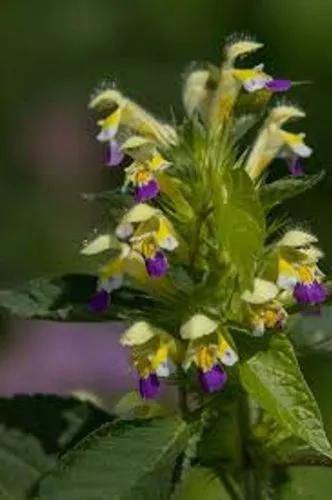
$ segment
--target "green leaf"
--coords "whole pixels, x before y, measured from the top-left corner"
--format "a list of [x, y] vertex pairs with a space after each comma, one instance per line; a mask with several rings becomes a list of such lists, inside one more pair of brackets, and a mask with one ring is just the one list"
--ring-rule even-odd
[[256, 461], [265, 467], [278, 465], [279, 466], [285, 466], [285, 464], [292, 463], [303, 460], [314, 460], [322, 455], [317, 454], [309, 445], [299, 438], [294, 436], [290, 431], [283, 426], [280, 426], [270, 414], [262, 410], [259, 420], [254, 426], [252, 430], [253, 444], [252, 450]]
[[220, 479], [213, 470], [197, 466], [192, 468], [185, 477], [183, 481], [179, 484], [171, 500], [230, 500], [231, 498]]
[[332, 478], [332, 470], [325, 467], [318, 467], [303, 466], [299, 467], [292, 467], [287, 470], [288, 480], [282, 487], [279, 496], [280, 500], [331, 500]]
[[92, 434], [59, 461], [55, 468], [41, 480], [38, 499], [87, 500], [117, 499], [122, 500], [156, 500], [169, 498], [171, 483], [171, 477], [175, 461], [186, 445], [188, 429], [186, 423], [179, 418], [173, 417], [148, 421], [120, 421], [114, 424], [106, 425]]
[[69, 274], [61, 277], [35, 279], [18, 289], [0, 291], [0, 310], [4, 314], [26, 319], [46, 319], [70, 321], [92, 321], [124, 319], [133, 314], [137, 310], [141, 311], [151, 307], [150, 301], [142, 293], [123, 287], [112, 294], [112, 305], [105, 314], [94, 314], [89, 309], [89, 302], [96, 289], [96, 278], [90, 275], [78, 274]]
[[259, 191], [261, 201], [265, 209], [268, 211], [277, 205], [282, 203], [286, 200], [296, 196], [315, 186], [319, 182], [320, 182], [326, 173], [322, 171], [317, 174], [308, 176], [298, 177], [288, 177], [262, 186]]
[[227, 258], [239, 274], [243, 287], [251, 286], [253, 277], [255, 260], [262, 248], [265, 232], [265, 224], [261, 205], [259, 202], [257, 194], [251, 181], [245, 171], [240, 169], [229, 172], [225, 177], [224, 185], [216, 197], [219, 197], [219, 202], [216, 207], [215, 220], [218, 241], [225, 252]]
[[210, 467], [218, 465], [223, 466], [229, 465], [235, 467], [241, 467], [242, 455], [242, 436], [239, 424], [239, 405], [238, 394], [234, 394], [235, 390], [228, 390], [219, 395], [216, 395], [214, 399], [206, 410], [206, 415], [204, 415], [204, 430], [201, 438], [198, 444], [197, 453], [200, 464]]
[[271, 336], [269, 348], [256, 354], [247, 360], [242, 362], [239, 367], [240, 377], [242, 384], [246, 390], [261, 407], [271, 414], [278, 424], [294, 436], [301, 439], [318, 452], [332, 458], [332, 450], [325, 434], [319, 409], [311, 392], [302, 375], [292, 346], [286, 336], [276, 334]]
[[294, 315], [289, 323], [289, 333], [295, 345], [297, 352], [303, 355], [312, 354], [320, 354], [325, 355], [332, 352], [332, 332], [331, 328], [332, 314], [332, 307], [325, 307], [320, 310], [320, 315], [304, 316], [301, 314]]
[[6, 427], [14, 428], [26, 434], [34, 436], [40, 443], [47, 454], [55, 454], [67, 448], [80, 440], [94, 429], [111, 420], [111, 416], [88, 403], [83, 403], [73, 398], [62, 398], [57, 396], [45, 395], [38, 395], [32, 396], [20, 395], [13, 397], [0, 399], [0, 422]]
[[114, 415], [122, 419], [130, 420], [133, 419], [149, 419], [168, 415], [172, 413], [171, 409], [161, 405], [161, 404], [154, 400], [143, 400], [137, 391], [131, 391], [124, 395], [117, 403], [113, 409]]
[[49, 469], [53, 462], [53, 460], [45, 454], [37, 440], [33, 437], [16, 430], [10, 430], [1, 425], [0, 428], [0, 496], [1, 500], [22, 500], [26, 499], [30, 490], [39, 478]]

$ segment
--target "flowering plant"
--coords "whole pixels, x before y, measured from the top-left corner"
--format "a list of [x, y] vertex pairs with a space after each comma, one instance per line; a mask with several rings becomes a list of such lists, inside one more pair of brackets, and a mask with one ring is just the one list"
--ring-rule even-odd
[[[261, 64], [251, 68], [245, 59], [263, 46], [248, 37], [229, 39], [225, 46], [221, 68], [208, 64], [192, 67], [184, 77], [183, 98], [186, 117], [182, 123], [171, 125], [158, 120], [112, 86], [96, 91], [89, 105], [98, 115], [98, 139], [105, 149], [105, 163], [111, 174], [115, 169], [122, 178], [120, 187], [85, 197], [106, 204], [106, 229], [83, 245], [82, 254], [96, 261], [96, 277], [81, 277], [79, 295], [64, 277], [51, 285], [59, 289], [43, 305], [34, 297], [32, 316], [103, 321], [114, 319], [126, 321], [127, 325], [120, 341], [128, 353], [139, 391], [124, 398], [117, 407], [125, 424], [117, 422], [114, 439], [132, 439], [134, 456], [121, 458], [115, 470], [121, 474], [128, 467], [139, 468], [141, 459], [155, 479], [160, 465], [167, 477], [164, 483], [151, 485], [142, 470], [128, 490], [117, 478], [110, 486], [101, 479], [99, 495], [87, 494], [81, 498], [171, 498], [192, 498], [188, 493], [193, 486], [202, 492], [214, 487], [211, 498], [267, 498], [276, 475], [289, 464], [332, 461], [332, 451], [324, 431], [319, 409], [301, 373], [289, 328], [293, 315], [317, 313], [328, 298], [328, 285], [319, 264], [323, 256], [315, 234], [298, 224], [290, 224], [274, 210], [277, 205], [315, 185], [321, 178], [321, 173], [307, 175], [304, 160], [313, 154], [303, 134], [288, 131], [288, 123], [305, 117], [305, 113], [285, 99], [284, 94], [298, 83], [270, 76]], [[82, 471], [104, 438], [98, 433], [85, 443], [85, 455], [66, 469], [59, 465], [46, 482], [48, 492], [55, 488], [61, 498], [78, 498], [67, 494], [71, 478], [78, 474], [77, 484], [83, 485]], [[177, 411], [166, 408], [156, 401], [165, 386], [173, 387], [180, 397]], [[13, 312], [12, 296], [8, 292], [2, 296], [2, 307]], [[147, 452], [156, 458], [152, 466], [144, 452], [145, 442], [137, 443], [147, 439]]]

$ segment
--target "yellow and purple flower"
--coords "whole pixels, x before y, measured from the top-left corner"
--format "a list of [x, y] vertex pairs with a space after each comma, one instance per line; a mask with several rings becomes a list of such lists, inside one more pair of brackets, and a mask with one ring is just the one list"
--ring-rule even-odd
[[166, 274], [169, 266], [165, 251], [173, 251], [177, 248], [178, 244], [173, 227], [166, 217], [158, 210], [143, 204], [138, 204], [130, 211], [125, 215], [121, 223], [115, 231], [122, 236], [128, 236], [128, 243], [133, 251], [140, 255], [144, 260], [148, 275], [153, 278], [161, 278]]
[[258, 278], [257, 277], [254, 281], [253, 289], [245, 292], [242, 297], [244, 301], [248, 304], [249, 312], [249, 321], [251, 325], [253, 336], [262, 336], [266, 330], [282, 329], [285, 326], [288, 316], [286, 311], [277, 297], [279, 292], [278, 288], [274, 283]]
[[[112, 167], [119, 166], [127, 153], [135, 160], [135, 152], [137, 145], [129, 151], [126, 150], [131, 138], [137, 139], [133, 142], [139, 143], [140, 150], [144, 141], [144, 150], [148, 141], [150, 149], [154, 144], [155, 149], [159, 145], [165, 146], [175, 142], [176, 138], [176, 133], [172, 127], [159, 121], [134, 102], [123, 96], [119, 91], [110, 88], [102, 91], [95, 96], [90, 103], [90, 107], [99, 111], [107, 112], [106, 117], [98, 121], [100, 130], [97, 136], [97, 140], [107, 145], [106, 152], [106, 165]], [[139, 200], [148, 199], [153, 196], [149, 193], [157, 189], [156, 183], [145, 179], [141, 189], [143, 192]], [[149, 188], [145, 186], [148, 182], [150, 184]]]
[[306, 305], [317, 305], [326, 301], [328, 294], [327, 286], [323, 283], [324, 275], [318, 266], [318, 261], [323, 255], [319, 248], [314, 245], [318, 239], [313, 235], [304, 231], [298, 230], [291, 230], [286, 233], [278, 243], [280, 253], [279, 262], [279, 267], [278, 282], [279, 287], [292, 293], [294, 298], [299, 304]]
[[139, 321], [129, 328], [122, 336], [120, 341], [122, 345], [126, 346], [131, 348], [131, 358], [139, 378], [139, 391], [143, 399], [152, 399], [156, 397], [160, 389], [160, 379], [169, 377], [173, 367], [178, 362], [179, 354], [179, 346], [175, 339], [166, 332], [144, 321]]
[[181, 337], [189, 342], [183, 365], [186, 371], [193, 363], [197, 369], [198, 379], [202, 388], [206, 392], [215, 392], [221, 390], [225, 385], [227, 381], [227, 374], [222, 366], [233, 366], [238, 360], [238, 355], [226, 340], [224, 335], [225, 331], [218, 323], [202, 314], [197, 314], [192, 317], [181, 327], [180, 332]]
[[272, 92], [283, 92], [287, 91], [291, 88], [292, 84], [291, 80], [281, 79], [274, 79], [269, 75], [264, 72], [264, 66], [261, 64], [251, 69], [233, 69], [233, 75], [242, 85], [245, 90], [250, 93], [265, 89]]
[[97, 140], [103, 143], [107, 143], [106, 156], [106, 165], [112, 167], [117, 166], [121, 163], [124, 158], [124, 155], [118, 142], [115, 138], [119, 128], [121, 117], [122, 110], [119, 106], [115, 111], [113, 111], [110, 115], [103, 119], [98, 121], [98, 125], [99, 125], [101, 129], [97, 136]]
[[169, 163], [158, 153], [154, 153], [148, 160], [142, 161], [134, 161], [130, 166], [125, 169], [126, 175], [125, 187], [131, 185], [134, 189], [136, 203], [140, 203], [154, 198], [160, 193], [160, 187], [156, 175], [159, 172], [164, 170], [169, 167]]
[[296, 134], [286, 131], [281, 128], [287, 121], [305, 117], [304, 113], [296, 107], [288, 105], [279, 105], [274, 108], [266, 119], [260, 132], [248, 157], [246, 164], [246, 170], [252, 179], [258, 178], [267, 167], [271, 161], [277, 157], [285, 158], [289, 165], [290, 172], [294, 175], [298, 175], [302, 172], [302, 168], [298, 162], [299, 158], [308, 158], [312, 153], [312, 149], [304, 143], [305, 134], [302, 133]]

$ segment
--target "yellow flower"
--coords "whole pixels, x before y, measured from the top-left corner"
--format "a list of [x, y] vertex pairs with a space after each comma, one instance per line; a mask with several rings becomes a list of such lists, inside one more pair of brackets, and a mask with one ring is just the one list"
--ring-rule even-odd
[[209, 121], [212, 126], [219, 126], [226, 120], [229, 118], [243, 83], [240, 76], [245, 74], [236, 71], [234, 66], [237, 58], [246, 56], [262, 47], [262, 44], [256, 42], [251, 40], [243, 39], [245, 40], [236, 40], [226, 45], [224, 52], [224, 60], [220, 72], [218, 85], [211, 103]]
[[165, 377], [169, 376], [171, 367], [170, 363], [178, 363], [180, 354], [180, 347], [177, 342], [173, 337], [163, 330], [155, 327], [149, 323], [144, 321], [139, 321], [125, 331], [120, 340], [120, 344], [132, 348], [132, 361], [140, 376], [145, 378], [151, 373], [155, 373], [160, 377]]
[[248, 290], [242, 295], [242, 299], [248, 304], [249, 312], [249, 319], [250, 323], [253, 328], [252, 332], [254, 336], [259, 336], [263, 335], [266, 329], [281, 328], [283, 327], [287, 318], [287, 314], [277, 297], [279, 292], [278, 288], [274, 283], [264, 280], [256, 278], [254, 282], [253, 291]]
[[[117, 89], [106, 89], [97, 94], [90, 102], [90, 108], [102, 111], [111, 109], [111, 114], [104, 120], [100, 122], [102, 129], [106, 129], [110, 122], [114, 129], [113, 119], [116, 123], [117, 130], [121, 126], [129, 128], [133, 134], [148, 138], [160, 144], [167, 145], [176, 141], [176, 132], [172, 127], [159, 121], [137, 104], [131, 100], [125, 97]], [[107, 140], [106, 134], [101, 136], [102, 140]], [[114, 118], [114, 109], [116, 109], [117, 114]]]
[[184, 361], [184, 368], [188, 369], [192, 363], [205, 372], [209, 370], [219, 361], [229, 367], [238, 361], [238, 354], [230, 347], [223, 334], [223, 327], [220, 326], [219, 323], [203, 314], [198, 313], [192, 316], [187, 322], [183, 324], [180, 330], [180, 334], [182, 338], [189, 341], [189, 343]]
[[286, 311], [278, 301], [273, 301], [263, 306], [253, 307], [251, 310], [251, 323], [253, 327], [252, 334], [255, 336], [261, 336], [265, 333], [266, 329], [279, 329], [283, 328], [287, 320], [288, 315]]
[[312, 151], [304, 142], [304, 134], [295, 134], [285, 131], [280, 127], [288, 121], [306, 116], [302, 111], [295, 107], [291, 106], [280, 105], [273, 109], [264, 123], [260, 131], [249, 156], [246, 163], [246, 170], [252, 179], [259, 177], [273, 159], [278, 155], [290, 155], [302, 157], [307, 157], [311, 155]]
[[324, 276], [317, 264], [319, 260], [323, 257], [322, 251], [313, 244], [317, 242], [317, 237], [310, 233], [297, 229], [288, 231], [277, 243], [279, 251], [279, 268], [277, 284], [281, 288], [285, 290], [292, 291], [298, 282], [307, 285], [316, 281], [321, 282]]

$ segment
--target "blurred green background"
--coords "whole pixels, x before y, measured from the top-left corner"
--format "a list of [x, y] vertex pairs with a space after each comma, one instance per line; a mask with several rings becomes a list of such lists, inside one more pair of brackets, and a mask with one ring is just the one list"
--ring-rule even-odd
[[[316, 151], [309, 163], [309, 171], [325, 168], [327, 175], [319, 187], [286, 207], [292, 217], [317, 233], [326, 254], [326, 271], [331, 271], [332, 254], [331, 217], [331, 150], [332, 3], [326, 0], [31, 0], [2, 0], [0, 8], [0, 55], [1, 67], [0, 90], [0, 203], [2, 242], [0, 256], [0, 281], [2, 286], [12, 285], [46, 273], [56, 273], [79, 269], [83, 264], [76, 257], [81, 242], [93, 228], [101, 224], [100, 215], [80, 201], [80, 193], [94, 191], [111, 179], [102, 167], [102, 152], [94, 137], [96, 131], [94, 119], [87, 111], [88, 95], [105, 79], [117, 82], [121, 89], [160, 116], [168, 119], [172, 112], [181, 117], [181, 74], [191, 60], [209, 60], [219, 63], [223, 38], [234, 32], [250, 32], [266, 45], [258, 59], [266, 62], [267, 71], [275, 75], [296, 80], [310, 80], [313, 84], [295, 88], [289, 97], [307, 110], [307, 120], [300, 125], [307, 133], [307, 141]], [[324, 359], [313, 357], [305, 363], [306, 372], [321, 404], [330, 438], [332, 438], [332, 403], [330, 395], [331, 357], [325, 355]], [[299, 498], [330, 499], [326, 486], [312, 497], [307, 485]]]

